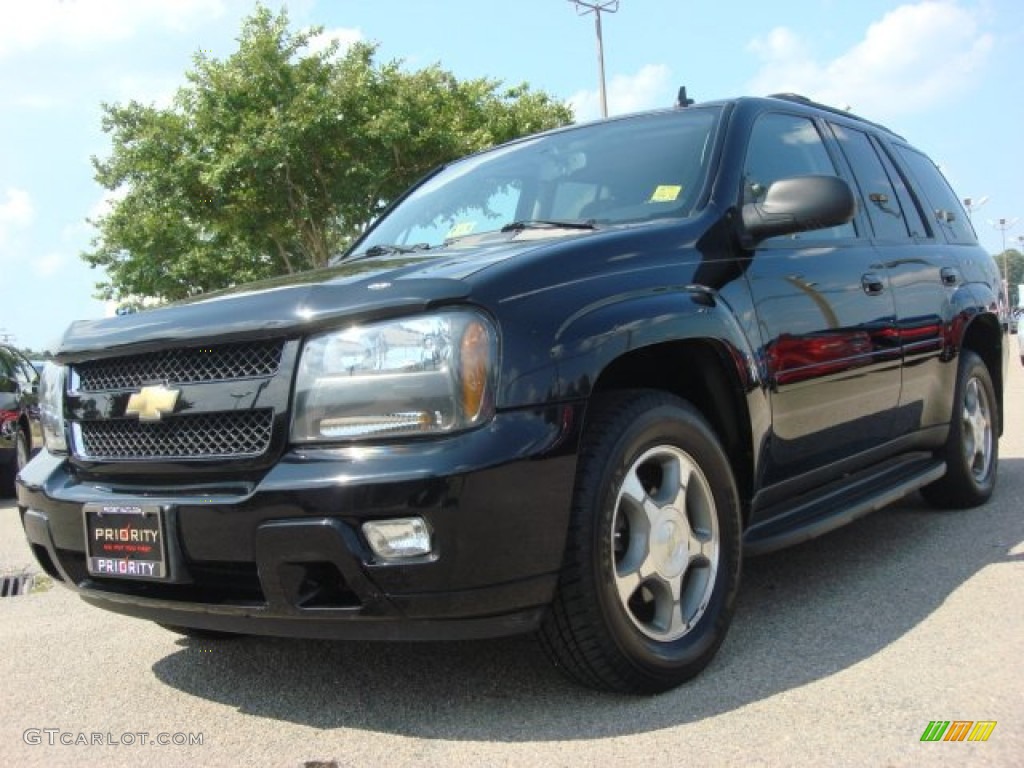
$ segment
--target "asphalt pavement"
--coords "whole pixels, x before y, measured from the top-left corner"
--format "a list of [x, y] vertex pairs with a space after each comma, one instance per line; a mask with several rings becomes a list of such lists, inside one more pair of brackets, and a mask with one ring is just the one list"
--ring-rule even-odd
[[[973, 511], [931, 511], [916, 495], [813, 542], [745, 563], [740, 602], [730, 634], [714, 663], [694, 682], [657, 697], [625, 697], [594, 693], [561, 679], [530, 637], [471, 643], [375, 644], [248, 638], [215, 644], [183, 639], [157, 626], [93, 609], [59, 586], [0, 601], [0, 764], [12, 766], [504, 766], [665, 765], [676, 766], [1024, 766], [1024, 371], [1014, 354], [1007, 391], [1007, 432], [1002, 441], [999, 487], [990, 503]], [[0, 501], [0, 573], [33, 565], [12, 500]], [[987, 741], [921, 742], [931, 721], [996, 722]]]

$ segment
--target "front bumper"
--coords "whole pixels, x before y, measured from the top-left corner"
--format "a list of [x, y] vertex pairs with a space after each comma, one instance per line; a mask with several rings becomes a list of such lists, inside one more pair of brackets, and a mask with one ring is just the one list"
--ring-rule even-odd
[[[79, 478], [67, 461], [43, 451], [19, 476], [18, 500], [25, 532], [39, 564], [50, 576], [78, 592], [88, 603], [116, 612], [168, 624], [241, 633], [320, 638], [441, 639], [505, 635], [534, 630], [553, 593], [563, 555], [578, 444], [578, 412], [573, 405], [499, 414], [487, 428], [439, 440], [375, 446], [290, 450], [258, 483], [189, 485], [186, 470], [179, 484], [117, 486]], [[153, 581], [95, 577], [86, 570], [83, 506], [87, 503], [124, 504], [140, 501], [163, 508], [168, 579]], [[421, 516], [432, 530], [431, 554], [401, 563], [376, 561], [360, 530], [365, 520]]]

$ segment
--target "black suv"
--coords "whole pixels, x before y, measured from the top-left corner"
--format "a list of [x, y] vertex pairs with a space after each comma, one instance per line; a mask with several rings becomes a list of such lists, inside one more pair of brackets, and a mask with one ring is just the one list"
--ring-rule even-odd
[[985, 502], [995, 484], [1007, 350], [998, 269], [977, 240], [957, 197], [928, 158], [886, 128], [794, 96], [729, 100], [575, 126], [510, 143], [442, 167], [407, 192], [331, 267], [141, 313], [72, 325], [43, 380], [46, 449], [21, 473], [19, 504], [30, 544], [44, 570], [94, 605], [192, 633], [241, 633], [328, 638], [424, 639], [492, 636], [537, 630], [554, 663], [580, 682], [616, 691], [654, 692], [677, 685], [707, 665], [726, 634], [738, 588], [742, 556], [808, 540], [918, 489], [935, 505], [965, 507]]
[[29, 360], [19, 350], [7, 345], [0, 345], [0, 498], [9, 498], [15, 495], [15, 476], [28, 462], [33, 450], [42, 445], [38, 401], [38, 373]]

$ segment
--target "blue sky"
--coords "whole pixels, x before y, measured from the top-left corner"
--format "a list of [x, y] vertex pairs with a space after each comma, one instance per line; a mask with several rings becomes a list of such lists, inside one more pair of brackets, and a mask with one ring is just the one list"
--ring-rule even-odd
[[[1024, 234], [1024, 101], [1019, 90], [1024, 73], [1024, 5], [1018, 0], [923, 0], [919, 2], [788, 0], [784, 3], [730, 3], [701, 0], [621, 0], [618, 13], [604, 16], [605, 63], [612, 114], [670, 105], [682, 83], [697, 100], [796, 91], [884, 123], [930, 154], [943, 169], [961, 197], [989, 198], [973, 215], [981, 240], [992, 253], [1002, 251], [1002, 238], [990, 220], [1021, 218], [1006, 234], [1008, 247]], [[94, 182], [90, 155], [106, 156], [110, 148], [100, 126], [101, 102], [141, 101], [166, 106], [199, 48], [221, 58], [234, 50], [241, 21], [255, 6], [240, 0], [0, 0], [0, 267], [4, 298], [0, 304], [0, 334], [10, 334], [18, 346], [49, 349], [72, 319], [105, 315], [107, 308], [93, 297], [99, 275], [79, 259], [95, 233], [85, 220], [103, 211], [104, 191]], [[295, 0], [286, 6], [295, 28], [319, 25], [343, 42], [360, 39], [379, 43], [381, 59], [402, 59], [410, 69], [438, 63], [461, 78], [487, 76], [513, 84], [526, 82], [574, 105], [579, 120], [598, 116], [596, 43], [592, 16], [578, 16], [569, 0], [430, 0]]]

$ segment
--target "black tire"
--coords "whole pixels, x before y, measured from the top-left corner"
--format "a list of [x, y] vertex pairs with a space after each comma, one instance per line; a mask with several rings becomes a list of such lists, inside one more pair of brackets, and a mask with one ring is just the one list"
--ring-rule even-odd
[[28, 439], [23, 429], [20, 429], [16, 437], [15, 466], [15, 470], [16, 474], [21, 472], [28, 463], [31, 458], [31, 451]]
[[16, 476], [27, 464], [30, 457], [28, 440], [23, 429], [18, 429], [15, 438], [15, 450], [10, 462], [0, 469], [0, 497], [16, 497]]
[[566, 551], [557, 592], [540, 630], [542, 644], [553, 663], [573, 680], [603, 691], [650, 694], [668, 690], [695, 676], [708, 665], [725, 637], [732, 615], [739, 582], [741, 557], [739, 499], [730, 463], [708, 423], [688, 402], [661, 392], [634, 389], [599, 397], [592, 403], [580, 453]]
[[159, 623], [158, 625], [167, 630], [183, 636], [195, 639], [208, 640], [230, 640], [245, 637], [245, 635], [236, 633], [207, 629], [187, 627], [175, 625]]
[[997, 477], [999, 420], [998, 403], [989, 370], [979, 356], [970, 350], [963, 350], [960, 356], [953, 412], [947, 442], [939, 454], [947, 463], [947, 472], [943, 477], [922, 489], [922, 495], [933, 506], [946, 509], [975, 507], [986, 502], [993, 493]]
[[16, 484], [15, 480], [17, 471], [16, 467], [16, 463], [13, 459], [0, 467], [0, 498], [14, 498], [16, 495]]

